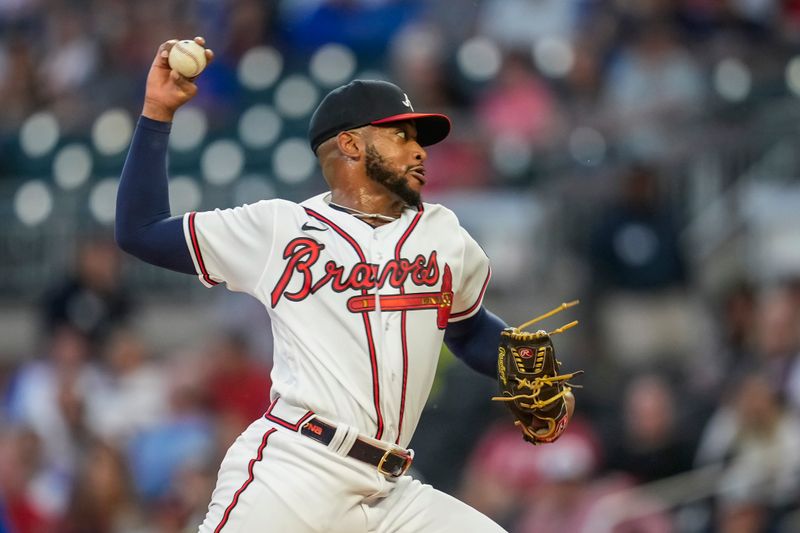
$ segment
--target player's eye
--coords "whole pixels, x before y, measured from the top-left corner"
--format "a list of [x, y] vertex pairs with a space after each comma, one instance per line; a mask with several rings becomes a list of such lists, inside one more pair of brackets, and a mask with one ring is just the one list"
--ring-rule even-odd
[[406, 140], [407, 136], [406, 132], [402, 130], [398, 130], [397, 133], [397, 135]]

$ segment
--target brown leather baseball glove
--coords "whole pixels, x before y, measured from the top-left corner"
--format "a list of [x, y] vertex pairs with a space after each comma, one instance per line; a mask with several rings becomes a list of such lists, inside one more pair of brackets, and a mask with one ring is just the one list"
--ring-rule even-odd
[[564, 431], [573, 412], [575, 399], [571, 391], [574, 386], [567, 381], [582, 373], [582, 371], [562, 374], [558, 370], [561, 364], [556, 358], [551, 336], [577, 325], [577, 320], [549, 333], [543, 330], [532, 333], [520, 331], [525, 327], [579, 303], [574, 301], [562, 305], [546, 314], [536, 318], [517, 328], [507, 328], [501, 333], [498, 351], [498, 373], [501, 395], [491, 399], [506, 403], [516, 419], [515, 424], [521, 429], [524, 439], [534, 444], [548, 443], [557, 440]]

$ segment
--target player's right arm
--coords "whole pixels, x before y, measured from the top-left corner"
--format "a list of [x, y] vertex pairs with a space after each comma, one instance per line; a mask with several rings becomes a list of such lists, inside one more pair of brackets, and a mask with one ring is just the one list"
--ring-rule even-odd
[[[170, 40], [160, 46], [148, 74], [143, 110], [132, 139], [131, 146], [122, 172], [117, 195], [115, 230], [116, 241], [123, 250], [149, 263], [187, 274], [195, 274], [196, 270], [185, 239], [182, 217], [171, 217], [168, 192], [167, 155], [168, 139], [174, 112], [198, 93], [194, 83], [171, 70], [168, 63], [169, 50], [178, 41]], [[209, 63], [213, 58], [213, 52], [206, 50]], [[199, 44], [204, 45], [203, 38], [195, 38]]]

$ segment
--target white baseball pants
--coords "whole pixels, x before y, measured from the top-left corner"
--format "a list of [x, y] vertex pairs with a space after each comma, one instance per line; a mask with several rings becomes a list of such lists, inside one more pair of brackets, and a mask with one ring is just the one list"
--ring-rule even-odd
[[[396, 478], [388, 478], [378, 473], [376, 467], [346, 456], [347, 450], [335, 450], [262, 417], [250, 425], [229, 449], [220, 467], [217, 483], [205, 520], [198, 530], [202, 533], [236, 533], [241, 532], [274, 533], [464, 533], [502, 533], [503, 529], [487, 517], [462, 502], [407, 475]], [[338, 430], [352, 433], [352, 429], [341, 425]], [[343, 439], [337, 439], [340, 448]]]

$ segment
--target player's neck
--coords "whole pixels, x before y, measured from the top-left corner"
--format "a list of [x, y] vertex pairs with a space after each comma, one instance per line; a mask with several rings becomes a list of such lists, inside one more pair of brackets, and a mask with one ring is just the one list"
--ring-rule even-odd
[[407, 206], [402, 200], [390, 198], [384, 193], [378, 194], [363, 188], [350, 189], [334, 188], [330, 194], [329, 201], [332, 206], [342, 208], [371, 225], [376, 226], [387, 224], [400, 217]]

